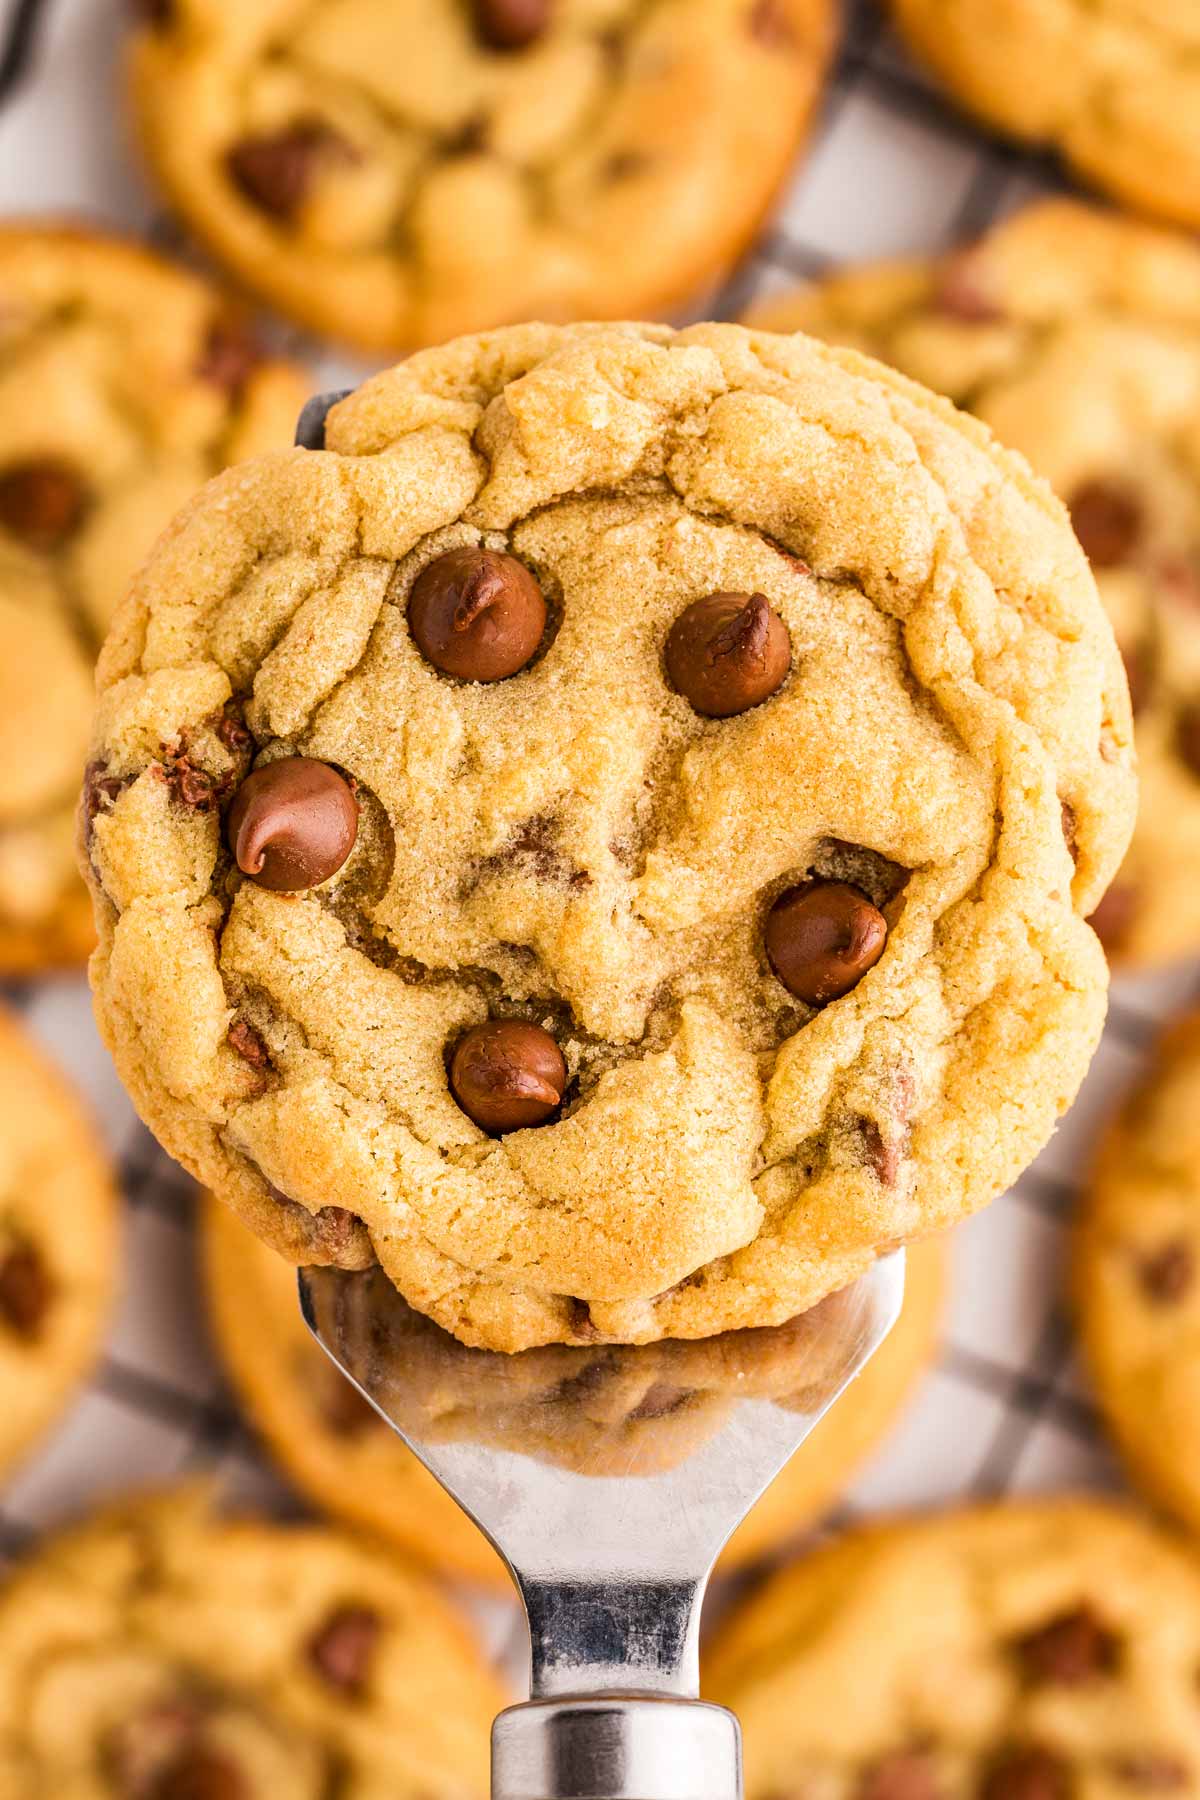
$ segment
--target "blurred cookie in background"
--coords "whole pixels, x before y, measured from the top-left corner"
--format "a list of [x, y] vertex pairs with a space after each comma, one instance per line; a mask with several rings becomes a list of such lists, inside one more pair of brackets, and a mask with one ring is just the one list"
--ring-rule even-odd
[[46, 1432], [89, 1372], [96, 1357], [114, 1293], [119, 1239], [118, 1200], [108, 1156], [77, 1098], [18, 1023], [0, 1009], [0, 1476], [6, 1475]]
[[171, 202], [212, 251], [282, 311], [311, 327], [371, 350], [407, 349], [516, 320], [639, 317], [676, 307], [719, 277], [748, 245], [789, 170], [818, 102], [834, 39], [834, 0], [495, 0], [330, 0], [284, 9], [274, 0], [171, 0], [143, 11], [131, 52], [132, 96], [146, 158]]
[[1074, 1232], [1073, 1285], [1080, 1334], [1101, 1407], [1134, 1480], [1194, 1530], [1200, 1530], [1200, 1200], [1200, 1012], [1169, 1025], [1136, 1088], [1099, 1143], [1090, 1180], [1084, 1187]]
[[1088, 0], [891, 0], [887, 7], [910, 49], [932, 69], [959, 103], [989, 124], [1029, 144], [1050, 147], [1081, 177], [1134, 207], [1182, 225], [1200, 226], [1200, 7], [1195, 0], [1121, 0], [1097, 6]]
[[399, 1564], [323, 1527], [299, 1528], [214, 1516], [201, 1489], [188, 1489], [119, 1507], [46, 1544], [10, 1577], [0, 1596], [0, 1788], [8, 1800], [103, 1796], [133, 1800], [326, 1800], [335, 1792], [368, 1800], [484, 1800], [488, 1791], [489, 1725], [506, 1699], [468, 1633], [441, 1595]]
[[[247, 1229], [230, 1210], [208, 1196], [202, 1213], [202, 1252], [210, 1314], [220, 1350], [249, 1416], [286, 1472], [309, 1499], [331, 1514], [372, 1533], [444, 1572], [487, 1583], [507, 1583], [507, 1574], [482, 1534], [322, 1352], [300, 1319], [294, 1270]], [[725, 1569], [767, 1553], [811, 1523], [836, 1499], [855, 1469], [888, 1431], [934, 1352], [945, 1288], [947, 1248], [939, 1239], [910, 1249], [904, 1310], [899, 1322], [867, 1369], [781, 1474], [733, 1537], [719, 1565]], [[564, 1369], [576, 1369], [588, 1353], [553, 1347], [524, 1353], [519, 1362], [529, 1373], [532, 1399], [541, 1370], [551, 1394]], [[622, 1398], [619, 1375], [610, 1402], [601, 1390], [603, 1366], [614, 1354], [601, 1347], [594, 1352], [597, 1373], [587, 1386], [598, 1434], [617, 1425], [609, 1415]], [[648, 1394], [630, 1391], [623, 1398], [664, 1437], [663, 1398], [682, 1393], [676, 1382], [659, 1380]], [[431, 1363], [427, 1387], [450, 1409], [453, 1371]], [[468, 1366], [488, 1359], [446, 1340], [447, 1354]], [[705, 1344], [663, 1346], [664, 1356], [677, 1348], [694, 1360], [698, 1379]], [[487, 1400], [473, 1383], [472, 1398], [502, 1414], [504, 1398], [499, 1388]], [[620, 1439], [622, 1467], [637, 1451]], [[519, 1377], [518, 1361], [505, 1358], [502, 1369]], [[437, 1433], [439, 1424], [431, 1417], [421, 1428]], [[448, 1415], [440, 1429], [454, 1433]], [[653, 1349], [638, 1354], [652, 1362]]]
[[999, 225], [974, 245], [940, 257], [860, 267], [759, 307], [751, 321], [773, 331], [798, 329], [864, 350], [939, 390], [989, 423], [1003, 442], [1023, 451], [1063, 497], [1091, 563], [1126, 662], [1134, 706], [1141, 798], [1133, 842], [1122, 870], [1091, 920], [1115, 963], [1146, 966], [1200, 951], [1200, 247], [1188, 239], [1070, 200], [1036, 204]]
[[287, 444], [309, 385], [299, 370], [264, 355], [241, 312], [208, 283], [135, 244], [80, 227], [22, 221], [0, 226], [0, 975], [24, 975], [83, 960], [93, 941], [90, 907], [75, 867], [75, 817], [93, 710], [92, 661], [124, 591], [158, 534], [209, 475], [244, 456]]
[[1200, 1713], [1195, 1672], [1200, 1663], [1200, 1566], [1170, 1535], [1134, 1514], [1096, 1499], [1010, 1501], [856, 1531], [773, 1577], [718, 1630], [707, 1660], [705, 1696], [737, 1710], [744, 1732], [747, 1800], [1131, 1800], [1140, 1794], [1200, 1792]]

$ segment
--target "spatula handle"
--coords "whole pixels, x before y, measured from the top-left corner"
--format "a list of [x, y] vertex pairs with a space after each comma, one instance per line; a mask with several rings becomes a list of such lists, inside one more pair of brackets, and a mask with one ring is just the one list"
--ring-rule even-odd
[[740, 1729], [733, 1714], [715, 1705], [667, 1696], [600, 1695], [537, 1701], [510, 1708], [495, 1721], [492, 1740], [492, 1800], [742, 1800]]

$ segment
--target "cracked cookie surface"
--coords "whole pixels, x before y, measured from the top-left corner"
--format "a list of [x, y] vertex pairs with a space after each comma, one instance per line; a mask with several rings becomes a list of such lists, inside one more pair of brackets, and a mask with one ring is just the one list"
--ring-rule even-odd
[[306, 387], [298, 372], [265, 357], [238, 311], [208, 284], [132, 244], [66, 225], [0, 224], [0, 973], [20, 975], [85, 959], [93, 940], [90, 909], [75, 868], [73, 820], [92, 707], [92, 663], [118, 600], [161, 527], [211, 474], [240, 457], [288, 442]]
[[0, 1600], [0, 1783], [11, 1800], [265, 1800], [385, 1800], [474, 1800], [487, 1794], [490, 1720], [506, 1700], [465, 1628], [439, 1593], [401, 1565], [330, 1530], [215, 1518], [201, 1492], [189, 1489], [116, 1508], [41, 1547], [8, 1579]]
[[1135, 1800], [1139, 1794], [1195, 1793], [1200, 1782], [1200, 1708], [1194, 1675], [1200, 1656], [1200, 1566], [1172, 1535], [1118, 1506], [1083, 1499], [1011, 1502], [853, 1532], [773, 1578], [716, 1632], [705, 1670], [704, 1696], [736, 1709], [744, 1729], [747, 1800]]
[[[972, 419], [856, 354], [731, 326], [528, 327], [456, 342], [375, 377], [329, 415], [326, 450], [267, 457], [218, 477], [177, 521], [136, 583], [103, 654], [84, 835], [101, 940], [92, 968], [99, 1021], [137, 1106], [173, 1154], [295, 1261], [381, 1264], [408, 1301], [465, 1340], [511, 1351], [549, 1341], [646, 1341], [784, 1321], [855, 1277], [881, 1249], [946, 1225], [1002, 1190], [1037, 1151], [1075, 1092], [1102, 1026], [1107, 970], [1086, 923], [1125, 847], [1135, 801], [1128, 702], [1121, 662], [1084, 558], [1051, 491]], [[528, 666], [504, 681], [445, 676], [416, 648], [407, 613], [418, 576], [465, 550], [520, 562], [546, 596], [547, 632]], [[663, 642], [680, 613], [713, 592], [755, 597], [787, 631], [791, 670], [771, 696], [733, 717], [704, 717], [667, 681]], [[503, 1021], [559, 1058], [564, 1086], [539, 1124], [490, 1136], [459, 1104], [451, 1081], [468, 1035]], [[265, 781], [231, 854], [227, 805], [254, 763]], [[300, 868], [299, 826], [326, 878], [301, 892], [264, 886]], [[293, 804], [316, 764], [324, 767], [320, 821]], [[784, 917], [788, 981], [768, 955], [767, 918]], [[342, 785], [354, 783], [357, 834], [346, 855]], [[259, 867], [261, 831], [283, 847]]]
[[1200, 1018], [1193, 1012], [1167, 1029], [1142, 1080], [1100, 1142], [1077, 1216], [1073, 1250], [1073, 1285], [1080, 1332], [1102, 1408], [1133, 1477], [1194, 1530], [1200, 1530], [1200, 1477], [1192, 1451], [1200, 1425], [1200, 1172]]
[[938, 74], [956, 100], [994, 126], [1029, 143], [1052, 146], [1080, 176], [1135, 208], [1182, 225], [1200, 227], [1200, 0], [888, 0], [888, 8], [907, 44]]
[[1200, 378], [1200, 250], [1190, 241], [1081, 204], [1055, 201], [1036, 205], [1002, 223], [976, 244], [938, 259], [861, 267], [764, 306], [756, 316], [765, 327], [803, 329], [876, 355], [981, 416], [1003, 440], [1024, 452], [1068, 504], [1127, 664], [1134, 707], [1141, 803], [1131, 850], [1093, 921], [1113, 962], [1155, 964], [1200, 950]]
[[136, 32], [131, 83], [147, 159], [169, 197], [211, 250], [286, 314], [368, 349], [405, 349], [516, 320], [628, 317], [673, 310], [721, 275], [749, 242], [789, 169], [817, 102], [835, 36], [832, 0], [561, 0], [518, 8], [533, 27], [524, 43], [505, 42], [496, 28], [515, 8], [501, 0], [191, 0], [169, 0]]
[[[490, 1583], [508, 1583], [509, 1577], [488, 1542], [380, 1417], [353, 1389], [315, 1343], [297, 1309], [295, 1276], [268, 1246], [249, 1235], [229, 1209], [210, 1197], [203, 1208], [203, 1248], [209, 1310], [225, 1362], [254, 1424], [297, 1485], [320, 1507], [440, 1569]], [[410, 1421], [418, 1436], [479, 1436], [515, 1447], [513, 1428], [560, 1393], [579, 1413], [590, 1459], [610, 1453], [623, 1474], [656, 1468], [637, 1453], [635, 1439], [644, 1431], [649, 1452], [665, 1439], [667, 1457], [693, 1448], [676, 1430], [698, 1414], [719, 1371], [704, 1368], [702, 1344], [663, 1346], [668, 1355], [656, 1364], [652, 1349], [637, 1350], [648, 1369], [621, 1377], [611, 1349], [534, 1351], [487, 1371], [470, 1352], [457, 1379], [445, 1360], [428, 1360], [420, 1382], [405, 1381], [406, 1397], [425, 1396], [426, 1412]], [[790, 1538], [826, 1509], [892, 1424], [933, 1353], [945, 1287], [947, 1253], [941, 1240], [931, 1239], [910, 1250], [901, 1318], [842, 1400], [827, 1414], [739, 1527], [720, 1558], [722, 1569], [744, 1564]], [[756, 1382], [787, 1398], [786, 1372], [766, 1371], [753, 1351], [745, 1364], [727, 1356], [725, 1388], [746, 1392]], [[531, 1364], [531, 1383], [525, 1387], [521, 1365]], [[565, 1423], [555, 1433], [560, 1447], [568, 1435]]]
[[118, 1252], [118, 1202], [109, 1159], [80, 1102], [16, 1019], [0, 1009], [0, 1473], [10, 1470], [47, 1430], [87, 1374], [97, 1356], [114, 1291]]

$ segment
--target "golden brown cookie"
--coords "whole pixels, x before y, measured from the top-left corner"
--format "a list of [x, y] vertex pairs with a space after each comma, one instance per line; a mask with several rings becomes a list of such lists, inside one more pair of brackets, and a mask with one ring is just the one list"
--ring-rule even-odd
[[737, 1711], [744, 1731], [747, 1800], [1138, 1800], [1140, 1796], [1200, 1793], [1200, 1710], [1195, 1673], [1200, 1659], [1200, 1565], [1173, 1537], [1131, 1512], [1098, 1500], [1059, 1499], [1010, 1502], [854, 1532], [774, 1577], [720, 1628], [708, 1656], [704, 1693]]
[[174, 205], [220, 259], [283, 311], [316, 329], [371, 349], [406, 349], [517, 320], [627, 317], [673, 309], [715, 280], [747, 246], [786, 175], [816, 105], [835, 36], [831, 0], [334, 0], [172, 0], [146, 11], [132, 48], [132, 92], [148, 163]]
[[339, 1794], [369, 1800], [482, 1800], [488, 1791], [488, 1730], [505, 1698], [464, 1627], [438, 1592], [401, 1565], [323, 1527], [287, 1528], [263, 1521], [217, 1519], [198, 1490], [188, 1489], [110, 1511], [42, 1547], [8, 1581], [0, 1597], [0, 1787], [7, 1800], [313, 1800]]
[[[479, 1531], [335, 1368], [306, 1330], [298, 1310], [295, 1273], [268, 1246], [250, 1236], [228, 1209], [210, 1198], [203, 1209], [203, 1257], [210, 1314], [224, 1360], [251, 1418], [288, 1474], [323, 1509], [444, 1570], [487, 1582], [508, 1582], [502, 1565]], [[944, 1289], [945, 1249], [932, 1239], [910, 1253], [903, 1313], [880, 1352], [769, 1489], [723, 1553], [722, 1566], [748, 1561], [800, 1530], [833, 1501], [855, 1467], [885, 1432], [933, 1351]], [[571, 1382], [592, 1450], [606, 1436], [613, 1438], [623, 1470], [644, 1467], [644, 1455], [630, 1435], [637, 1430], [687, 1451], [674, 1427], [700, 1414], [704, 1371], [695, 1366], [703, 1346], [671, 1345], [672, 1362], [638, 1384], [605, 1379], [604, 1351], [598, 1349], [582, 1383], [564, 1358], [586, 1356], [584, 1351], [532, 1351], [503, 1363], [517, 1380], [516, 1363], [531, 1367], [530, 1402], [544, 1407], [556, 1383]], [[508, 1444], [518, 1423], [513, 1397], [485, 1384], [477, 1362], [454, 1385], [443, 1360], [412, 1386], [428, 1399], [429, 1414], [411, 1422], [420, 1435], [446, 1436], [480, 1431], [480, 1413], [508, 1426]], [[736, 1391], [744, 1392], [748, 1381], [741, 1370]]]
[[264, 355], [240, 310], [209, 284], [134, 244], [81, 227], [24, 220], [0, 226], [0, 974], [21, 975], [84, 960], [94, 940], [90, 909], [75, 870], [74, 816], [92, 706], [92, 663], [119, 599], [162, 526], [211, 474], [246, 455], [288, 442], [307, 387], [300, 372]]
[[871, 352], [971, 409], [1047, 476], [1068, 504], [1126, 659], [1134, 705], [1140, 777], [1140, 810], [1130, 854], [1093, 921], [1113, 961], [1151, 965], [1200, 950], [1200, 247], [1185, 239], [1068, 200], [1039, 203], [993, 229], [980, 243], [940, 258], [863, 267], [761, 307], [756, 319], [772, 329], [802, 329]]
[[1102, 1026], [1107, 970], [1085, 922], [1125, 849], [1134, 799], [1128, 696], [1112, 633], [1062, 507], [1023, 462], [943, 401], [856, 355], [733, 326], [520, 327], [421, 354], [370, 381], [330, 414], [326, 449], [266, 457], [216, 479], [159, 542], [102, 656], [86, 835], [102, 942], [91, 967], [100, 1023], [138, 1108], [171, 1152], [287, 1255], [356, 1268], [377, 1259], [409, 1302], [466, 1341], [511, 1351], [547, 1342], [652, 1341], [783, 1322], [858, 1275], [881, 1249], [950, 1224], [1013, 1181], [1074, 1095]]
[[889, 11], [910, 46], [938, 75], [955, 98], [990, 124], [1028, 143], [1055, 148], [1079, 175], [1134, 207], [1182, 225], [1200, 227], [1200, 6], [1193, 0], [999, 0], [888, 0]]
[[1200, 1016], [1193, 1013], [1169, 1026], [1140, 1082], [1102, 1139], [1079, 1208], [1074, 1238], [1073, 1283], [1080, 1333], [1103, 1412], [1135, 1480], [1194, 1529], [1200, 1529], [1200, 1473], [1194, 1451], [1200, 1429]]
[[89, 1371], [97, 1355], [113, 1296], [118, 1260], [118, 1201], [109, 1159], [80, 1101], [13, 1016], [0, 1010], [0, 1475], [7, 1474], [47, 1430]]

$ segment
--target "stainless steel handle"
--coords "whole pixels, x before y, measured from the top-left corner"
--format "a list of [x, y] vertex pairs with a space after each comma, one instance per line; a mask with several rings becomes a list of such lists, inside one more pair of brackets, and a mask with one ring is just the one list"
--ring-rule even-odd
[[532, 1701], [506, 1710], [494, 1723], [492, 1741], [492, 1800], [742, 1800], [740, 1729], [733, 1715], [720, 1706], [670, 1696], [605, 1694]]

